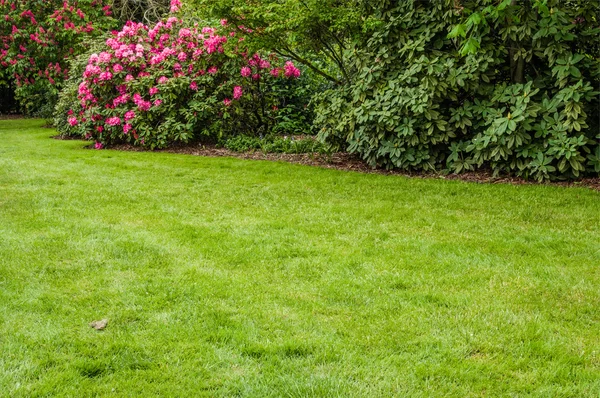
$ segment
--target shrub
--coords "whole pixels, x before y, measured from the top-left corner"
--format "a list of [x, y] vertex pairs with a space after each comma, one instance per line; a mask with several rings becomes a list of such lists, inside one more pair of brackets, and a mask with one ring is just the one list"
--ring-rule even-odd
[[53, 111], [53, 126], [64, 136], [70, 136], [72, 137], [80, 135], [80, 129], [70, 125], [69, 120], [74, 114], [73, 109], [80, 109], [80, 102], [78, 96], [79, 87], [83, 82], [83, 75], [86, 69], [91, 54], [98, 53], [102, 51], [105, 47], [105, 42], [109, 35], [105, 34], [97, 38], [87, 40], [86, 42], [88, 49], [85, 53], [75, 56], [69, 63], [69, 77], [64, 83], [62, 88], [58, 96], [58, 100]]
[[[204, 136], [218, 138], [226, 134], [267, 134], [276, 125], [281, 90], [289, 89], [289, 81], [299, 78], [302, 72], [289, 61], [284, 63], [274, 55], [262, 56], [258, 54], [249, 55], [239, 47], [244, 38], [237, 32], [231, 32], [224, 20], [222, 26], [201, 28], [184, 23], [181, 19], [172, 16], [150, 28], [142, 23], [128, 22], [122, 30], [113, 34], [106, 40], [102, 51], [91, 55], [83, 73], [83, 80], [77, 88], [77, 102], [73, 103], [73, 88], [64, 94], [57, 112], [59, 128], [62, 134], [78, 134], [95, 141], [97, 149], [116, 142], [127, 142], [152, 148], [161, 148], [175, 142], [186, 142]], [[60, 116], [69, 105], [67, 123]]]
[[317, 75], [336, 84], [347, 83], [351, 77], [350, 64], [344, 54], [349, 49], [352, 42], [363, 35], [364, 27], [370, 23], [355, 0], [256, 0], [252, 1], [242, 0], [190, 0], [189, 2], [197, 5], [193, 11], [201, 18], [226, 18], [235, 26], [245, 29], [251, 28], [255, 33], [247, 37], [248, 46], [261, 49], [267, 49], [304, 65]]
[[509, 173], [538, 179], [573, 178], [600, 172], [600, 140], [598, 118], [600, 72], [600, 46], [599, 11], [594, 2], [546, 0], [517, 1], [513, 0], [448, 0], [433, 2], [412, 0], [401, 2], [362, 2], [363, 12], [372, 23], [364, 36], [346, 56], [352, 63], [353, 76], [350, 83], [324, 93], [318, 99], [316, 124], [321, 127], [320, 138], [332, 145], [345, 145], [349, 152], [360, 154], [370, 165], [406, 169], [429, 170], [446, 168], [454, 172], [490, 167], [495, 173]]
[[85, 48], [83, 40], [88, 37], [92, 37], [115, 26], [115, 21], [111, 16], [110, 4], [103, 0], [81, 0], [77, 1], [39, 0], [22, 1], [12, 0], [0, 0], [0, 10], [4, 12], [4, 17], [0, 19], [0, 80], [10, 81], [15, 83], [15, 94], [25, 112], [50, 116], [63, 80], [68, 76], [67, 66], [69, 59], [75, 54], [81, 53]]

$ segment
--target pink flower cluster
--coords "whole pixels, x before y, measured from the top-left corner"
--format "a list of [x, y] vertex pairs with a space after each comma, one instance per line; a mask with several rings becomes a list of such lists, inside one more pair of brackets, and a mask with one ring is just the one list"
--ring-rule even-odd
[[116, 117], [111, 117], [106, 119], [106, 124], [110, 126], [114, 126], [119, 125], [121, 124], [121, 120], [120, 118], [115, 116]]
[[39, 82], [53, 85], [61, 82], [68, 77], [68, 61], [76, 53], [75, 47], [84, 39], [100, 32], [97, 27], [107, 23], [103, 9], [105, 0], [79, 1], [50, 0], [42, 1], [30, 1], [0, 0], [0, 7], [5, 12], [0, 21], [0, 64], [4, 77], [10, 76], [22, 93], [26, 95], [27, 90], [39, 91]]
[[179, 11], [182, 5], [180, 0], [171, 0], [170, 5], [170, 11], [171, 13], [175, 13]]
[[281, 76], [281, 72], [283, 71], [286, 78], [299, 78], [301, 75], [301, 71], [296, 67], [292, 61], [288, 61], [283, 68], [275, 67], [273, 69], [270, 61], [262, 58], [258, 54], [254, 54], [248, 61], [248, 65], [241, 68], [240, 75], [247, 78], [250, 77], [255, 80], [260, 80], [260, 73], [264, 70], [269, 70], [270, 75], [276, 78]]
[[[146, 131], [160, 129], [163, 123], [171, 130], [166, 120], [186, 113], [175, 110], [187, 101], [195, 100], [201, 102], [212, 96], [226, 107], [232, 107], [238, 101], [257, 101], [254, 97], [256, 90], [252, 85], [262, 86], [262, 80], [284, 78], [298, 78], [301, 71], [288, 61], [283, 67], [272, 66], [280, 61], [275, 56], [263, 57], [258, 54], [249, 56], [236, 50], [226, 53], [229, 36], [226, 22], [220, 28], [187, 26], [178, 18], [170, 17], [151, 27], [129, 21], [120, 32], [115, 32], [105, 42], [105, 50], [90, 56], [83, 75], [85, 81], [79, 86], [78, 95], [80, 107], [68, 120], [68, 124], [101, 143], [117, 140], [128, 140], [145, 145], [149, 138]], [[173, 1], [172, 6], [177, 9], [182, 5], [179, 1]], [[226, 110], [221, 109], [214, 112], [215, 118]], [[214, 108], [217, 101], [204, 102]], [[139, 137], [138, 131], [145, 131], [145, 137]]]
[[136, 92], [133, 96], [133, 101], [140, 111], [147, 111], [151, 108], [152, 104], [150, 101], [144, 100], [140, 94]]
[[284, 71], [286, 77], [291, 78], [289, 77], [297, 78], [301, 76], [301, 72], [291, 61], [287, 61], [284, 68], [285, 73]]
[[233, 97], [235, 100], [239, 100], [243, 95], [243, 90], [241, 86], [235, 86], [233, 92]]

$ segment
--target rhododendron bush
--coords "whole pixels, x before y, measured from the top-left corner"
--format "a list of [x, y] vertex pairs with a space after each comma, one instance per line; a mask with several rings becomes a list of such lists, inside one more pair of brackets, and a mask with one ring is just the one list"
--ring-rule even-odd
[[68, 74], [67, 67], [68, 61], [73, 55], [84, 51], [84, 39], [95, 36], [115, 26], [115, 21], [111, 16], [111, 8], [108, 0], [57, 1], [53, 0], [0, 0], [0, 9], [4, 15], [0, 20], [0, 82], [12, 82], [16, 87], [15, 93], [26, 111], [35, 112], [46, 106], [51, 107], [64, 80]]
[[454, 172], [490, 170], [495, 174], [512, 174], [535, 179], [575, 179], [586, 175], [598, 176], [600, 172], [600, 91], [600, 9], [598, 0], [400, 0], [189, 0], [197, 3], [196, 11], [201, 18], [224, 18], [241, 23], [259, 32], [251, 38], [256, 44], [298, 61], [335, 83], [312, 100], [315, 110], [315, 127], [321, 131], [320, 138], [333, 147], [358, 155], [373, 167]]
[[[246, 54], [241, 46], [244, 39], [238, 30], [232, 31], [224, 20], [219, 27], [206, 27], [190, 26], [177, 17], [173, 16], [150, 27], [140, 23], [128, 22], [122, 30], [111, 35], [105, 42], [101, 51], [90, 56], [77, 91], [77, 98], [71, 98], [71, 106], [68, 110], [62, 102], [57, 116], [59, 129], [65, 134], [79, 134], [96, 142], [96, 148], [115, 143], [124, 142], [155, 148], [164, 147], [175, 142], [186, 142], [204, 136], [218, 137], [224, 134], [249, 133], [267, 133], [273, 130], [281, 103], [286, 100], [282, 90], [300, 76], [301, 72], [292, 62], [279, 59], [273, 55]], [[179, 5], [176, 1], [171, 4], [176, 12]], [[66, 115], [60, 115], [66, 109]]]

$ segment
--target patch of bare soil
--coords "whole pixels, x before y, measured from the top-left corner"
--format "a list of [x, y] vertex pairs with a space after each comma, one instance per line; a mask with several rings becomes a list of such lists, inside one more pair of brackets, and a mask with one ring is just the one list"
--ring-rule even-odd
[[[278, 161], [320, 167], [324, 168], [373, 174], [392, 175], [399, 175], [414, 178], [431, 178], [466, 181], [478, 183], [497, 184], [529, 185], [533, 184], [540, 185], [571, 186], [586, 187], [600, 192], [600, 178], [585, 178], [579, 181], [538, 183], [518, 177], [506, 176], [494, 177], [491, 172], [484, 171], [470, 172], [459, 174], [448, 174], [419, 172], [393, 171], [381, 169], [373, 169], [358, 157], [345, 153], [335, 153], [330, 155], [318, 154], [287, 154], [265, 153], [258, 151], [240, 153], [209, 145], [193, 146], [177, 146], [166, 149], [154, 150], [154, 152], [162, 152], [211, 157], [233, 157], [243, 159]], [[126, 144], [113, 146], [109, 148], [114, 150], [144, 152], [150, 150]]]

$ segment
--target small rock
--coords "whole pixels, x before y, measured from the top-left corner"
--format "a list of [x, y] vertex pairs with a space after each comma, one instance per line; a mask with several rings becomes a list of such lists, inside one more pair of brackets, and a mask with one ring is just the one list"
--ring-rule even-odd
[[89, 324], [90, 326], [91, 327], [97, 330], [101, 330], [105, 329], [108, 323], [108, 319], [101, 319], [103, 320], [95, 321], [94, 321]]

